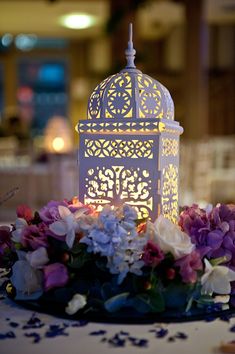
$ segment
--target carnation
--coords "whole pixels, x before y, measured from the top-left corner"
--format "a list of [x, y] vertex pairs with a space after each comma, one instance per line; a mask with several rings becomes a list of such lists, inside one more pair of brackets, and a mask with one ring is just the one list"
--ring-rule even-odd
[[182, 278], [183, 282], [188, 283], [195, 283], [197, 280], [197, 271], [202, 270], [202, 266], [203, 267], [199, 252], [195, 251], [192, 252], [192, 253], [179, 259], [175, 262], [175, 266], [179, 267], [179, 272]]

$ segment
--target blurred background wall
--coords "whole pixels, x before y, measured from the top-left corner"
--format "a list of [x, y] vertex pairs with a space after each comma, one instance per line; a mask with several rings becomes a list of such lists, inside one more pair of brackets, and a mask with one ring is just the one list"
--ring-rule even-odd
[[[0, 220], [11, 220], [17, 203], [27, 203], [38, 209], [50, 199], [70, 198], [77, 193], [78, 172], [76, 163], [78, 136], [74, 129], [77, 120], [86, 118], [87, 100], [94, 87], [107, 76], [125, 67], [124, 51], [127, 45], [128, 23], [134, 22], [134, 45], [137, 51], [136, 64], [139, 69], [158, 80], [169, 89], [175, 103], [176, 120], [185, 128], [181, 141], [180, 200], [181, 205], [196, 202], [200, 204], [223, 202], [235, 202], [235, 0], [43, 0], [0, 0]], [[66, 15], [76, 16], [68, 19]]]

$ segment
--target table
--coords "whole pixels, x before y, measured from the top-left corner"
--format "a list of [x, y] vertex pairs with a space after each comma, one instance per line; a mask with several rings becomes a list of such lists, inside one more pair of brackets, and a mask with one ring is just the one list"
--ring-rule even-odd
[[[159, 329], [159, 324], [135, 325], [128, 325], [97, 323], [88, 323], [87, 325], [79, 327], [71, 327], [71, 326], [74, 322], [53, 317], [46, 314], [38, 314], [38, 316], [46, 325], [39, 329], [23, 330], [22, 326], [26, 324], [33, 313], [20, 307], [7, 298], [0, 300], [0, 333], [2, 334], [12, 330], [15, 334], [17, 338], [0, 340], [0, 354], [45, 354], [49, 353], [64, 354], [87, 354], [100, 353], [105, 354], [109, 353], [114, 354], [179, 354], [183, 353], [188, 354], [198, 354], [221, 353], [218, 348], [222, 342], [227, 342], [233, 340], [235, 336], [229, 329], [235, 325], [235, 318], [230, 319], [230, 323], [218, 319], [212, 322], [199, 321], [180, 324], [162, 324], [163, 328], [168, 330], [168, 334], [162, 338], [156, 338], [155, 334], [153, 330]], [[49, 325], [56, 324], [61, 324], [66, 323], [71, 325], [64, 331], [70, 335], [66, 336], [58, 336], [54, 338], [44, 338], [37, 344], [32, 343], [33, 338], [28, 338], [23, 335], [27, 332], [36, 332], [44, 336], [45, 332]], [[126, 346], [115, 348], [106, 341], [101, 341], [104, 337], [108, 339], [112, 338], [117, 333], [121, 331], [129, 332], [131, 337], [148, 339], [148, 347], [137, 347], [132, 345], [130, 340], [126, 340]], [[187, 339], [180, 339], [174, 337], [178, 332], [182, 332], [187, 335]], [[10, 321], [20, 324], [17, 328], [10, 327]], [[104, 334], [91, 335], [92, 332], [98, 332], [102, 330], [107, 332]], [[169, 341], [169, 338], [176, 338], [174, 341]], [[123, 338], [128, 336], [123, 335]]]

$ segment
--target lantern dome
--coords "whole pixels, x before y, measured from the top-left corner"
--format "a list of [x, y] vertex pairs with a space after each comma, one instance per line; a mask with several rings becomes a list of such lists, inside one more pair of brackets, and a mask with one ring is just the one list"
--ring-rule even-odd
[[125, 52], [127, 60], [127, 66], [120, 72], [105, 79], [95, 88], [90, 97], [88, 103], [88, 119], [123, 118], [153, 118], [174, 120], [174, 104], [170, 94], [166, 87], [156, 80], [136, 69], [134, 62], [135, 54], [135, 49], [133, 48], [132, 35], [132, 27], [130, 26], [128, 46], [127, 50]]

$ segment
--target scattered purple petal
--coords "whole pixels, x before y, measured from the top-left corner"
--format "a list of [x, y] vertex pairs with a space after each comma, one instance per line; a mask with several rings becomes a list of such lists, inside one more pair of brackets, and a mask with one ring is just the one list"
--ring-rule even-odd
[[234, 333], [235, 331], [235, 325], [233, 325], [229, 330], [229, 331]]
[[19, 324], [15, 322], [10, 322], [9, 325], [10, 326], [13, 328], [15, 328], [19, 326]]
[[163, 328], [158, 328], [160, 329], [156, 329], [155, 332], [155, 336], [158, 338], [163, 338], [168, 334], [168, 330]]
[[27, 324], [23, 326], [23, 330], [29, 329], [42, 328], [45, 324], [42, 322], [41, 321], [35, 314], [32, 314], [31, 318], [27, 321]]
[[108, 340], [108, 342], [111, 346], [116, 347], [124, 347], [126, 343], [126, 340], [121, 338], [120, 338], [118, 334], [115, 334], [113, 337]]
[[7, 331], [4, 335], [4, 333], [0, 333], [0, 340], [8, 339], [12, 339], [17, 337], [16, 336], [14, 332], [10, 331], [8, 333]]
[[128, 336], [129, 334], [129, 332], [121, 331], [120, 330], [119, 334], [124, 336]]
[[48, 330], [46, 331], [45, 336], [45, 337], [50, 338], [52, 338], [58, 336], [68, 336], [69, 334], [65, 332], [64, 332], [67, 327], [63, 327], [62, 325], [62, 327], [59, 325], [50, 325]]
[[24, 335], [25, 337], [34, 338], [33, 341], [33, 343], [39, 343], [41, 341], [41, 337], [40, 334], [39, 334], [35, 332], [30, 332], [32, 333], [24, 333]]
[[131, 342], [133, 346], [142, 347], [147, 347], [148, 345], [148, 340], [146, 339], [141, 339], [133, 337], [128, 337], [129, 341]]
[[97, 336], [106, 334], [107, 331], [105, 330], [97, 330], [99, 331], [94, 331], [89, 333], [89, 335], [93, 336]]
[[177, 332], [177, 335], [176, 333], [175, 338], [181, 339], [184, 340], [188, 338], [188, 337], [185, 333], [181, 332]]
[[85, 320], [79, 320], [79, 321], [72, 324], [71, 327], [81, 327], [86, 326], [89, 322]]

